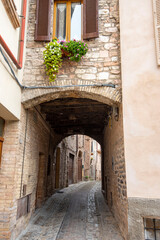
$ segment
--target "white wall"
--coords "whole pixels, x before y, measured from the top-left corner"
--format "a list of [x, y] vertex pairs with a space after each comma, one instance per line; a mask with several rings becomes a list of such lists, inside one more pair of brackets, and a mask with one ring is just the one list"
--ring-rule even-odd
[[[0, 116], [6, 119], [11, 120], [15, 120], [20, 118], [21, 98], [21, 91], [19, 87], [12, 76], [9, 68], [5, 62], [1, 54], [0, 55]], [[0, 3], [0, 21], [1, 25], [0, 30], [0, 34], [14, 55], [17, 60], [19, 49], [19, 40], [20, 28], [15, 29], [12, 24], [10, 18], [9, 18], [2, 2], [1, 0]], [[5, 52], [2, 47], [2, 49], [14, 70], [15, 73], [19, 80], [20, 82], [22, 78], [22, 70], [17, 70], [16, 68]], [[15, 2], [17, 9], [18, 14], [21, 15], [21, 0], [15, 0]]]
[[128, 197], [160, 198], [159, 184], [160, 182], [160, 69], [157, 65], [156, 60], [156, 55], [153, 19], [152, 0], [120, 0], [120, 20], [121, 42], [122, 77], [123, 99], [124, 127], [124, 133], [125, 153], [127, 177]]

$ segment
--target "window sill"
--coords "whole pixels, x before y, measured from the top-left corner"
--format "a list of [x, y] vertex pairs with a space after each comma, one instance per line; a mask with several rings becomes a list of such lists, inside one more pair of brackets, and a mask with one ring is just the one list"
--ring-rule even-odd
[[18, 15], [16, 11], [16, 10], [13, 0], [2, 0], [2, 2], [10, 19], [12, 24], [14, 28], [16, 28], [20, 27], [20, 23]]

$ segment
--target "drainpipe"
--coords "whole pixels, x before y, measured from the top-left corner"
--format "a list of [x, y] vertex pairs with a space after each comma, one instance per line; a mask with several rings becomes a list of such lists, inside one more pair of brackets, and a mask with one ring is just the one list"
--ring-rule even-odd
[[21, 36], [19, 44], [19, 63], [21, 69], [23, 65], [23, 60], [24, 46], [25, 30], [26, 18], [27, 4], [27, 0], [23, 0], [23, 4], [22, 15], [21, 32]]
[[11, 51], [1, 35], [0, 36], [0, 43], [12, 61], [17, 68], [17, 69], [21, 69], [23, 65], [23, 61], [24, 45], [25, 30], [26, 16], [27, 4], [27, 0], [23, 0], [22, 16], [21, 31], [19, 45], [19, 56], [18, 61], [15, 57]]

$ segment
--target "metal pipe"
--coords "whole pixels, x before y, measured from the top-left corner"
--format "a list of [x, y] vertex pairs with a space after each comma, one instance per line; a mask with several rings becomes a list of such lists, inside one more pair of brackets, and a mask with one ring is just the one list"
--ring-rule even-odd
[[25, 131], [24, 142], [23, 153], [22, 166], [21, 177], [20, 192], [20, 199], [22, 196], [22, 189], [23, 181], [24, 167], [25, 158], [26, 146], [27, 133], [28, 121], [28, 108], [26, 111], [26, 116]]
[[27, 5], [27, 0], [23, 0], [23, 5], [22, 14], [23, 16], [21, 26], [21, 36], [19, 46], [20, 50], [19, 51], [19, 64], [22, 69], [23, 64], [23, 60], [24, 46], [25, 30], [26, 17]]
[[107, 87], [116, 88], [116, 85], [111, 83], [103, 84], [104, 83], [98, 84], [89, 84], [75, 85], [71, 85], [55, 86], [57, 85], [53, 86], [29, 86], [21, 85], [21, 84], [17, 78], [10, 64], [4, 54], [0, 46], [0, 51], [4, 59], [8, 65], [14, 78], [19, 86], [20, 86], [21, 89], [54, 89], [63, 88], [78, 87], [86, 87], [90, 86], [95, 87]]
[[21, 67], [16, 59], [13, 54], [4, 40], [0, 34], [0, 43], [10, 58], [18, 69], [21, 69]]

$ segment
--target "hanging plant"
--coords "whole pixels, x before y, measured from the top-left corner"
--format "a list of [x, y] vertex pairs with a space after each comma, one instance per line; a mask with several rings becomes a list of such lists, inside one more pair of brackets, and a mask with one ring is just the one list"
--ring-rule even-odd
[[59, 71], [59, 68], [62, 64], [62, 57], [67, 57], [70, 61], [74, 61], [79, 62], [87, 52], [88, 51], [88, 47], [87, 44], [81, 41], [76, 41], [75, 39], [68, 42], [62, 41], [57, 41], [57, 39], [53, 39], [52, 42], [48, 43], [45, 47], [45, 49], [43, 53], [44, 63], [46, 66], [46, 73], [49, 77], [50, 82], [55, 80], [56, 76], [56, 75]]
[[44, 63], [46, 66], [46, 73], [49, 77], [49, 80], [50, 82], [55, 80], [56, 76], [56, 75], [59, 71], [59, 68], [62, 64], [62, 57], [61, 44], [56, 41], [58, 40], [55, 39], [51, 41], [53, 42], [48, 43], [45, 47], [45, 49], [43, 53]]
[[88, 51], [88, 47], [87, 44], [82, 41], [78, 41], [74, 39], [75, 40], [72, 40], [68, 42], [60, 41], [60, 43], [62, 46], [62, 50], [68, 53], [68, 56], [69, 60], [79, 62], [87, 52]]

